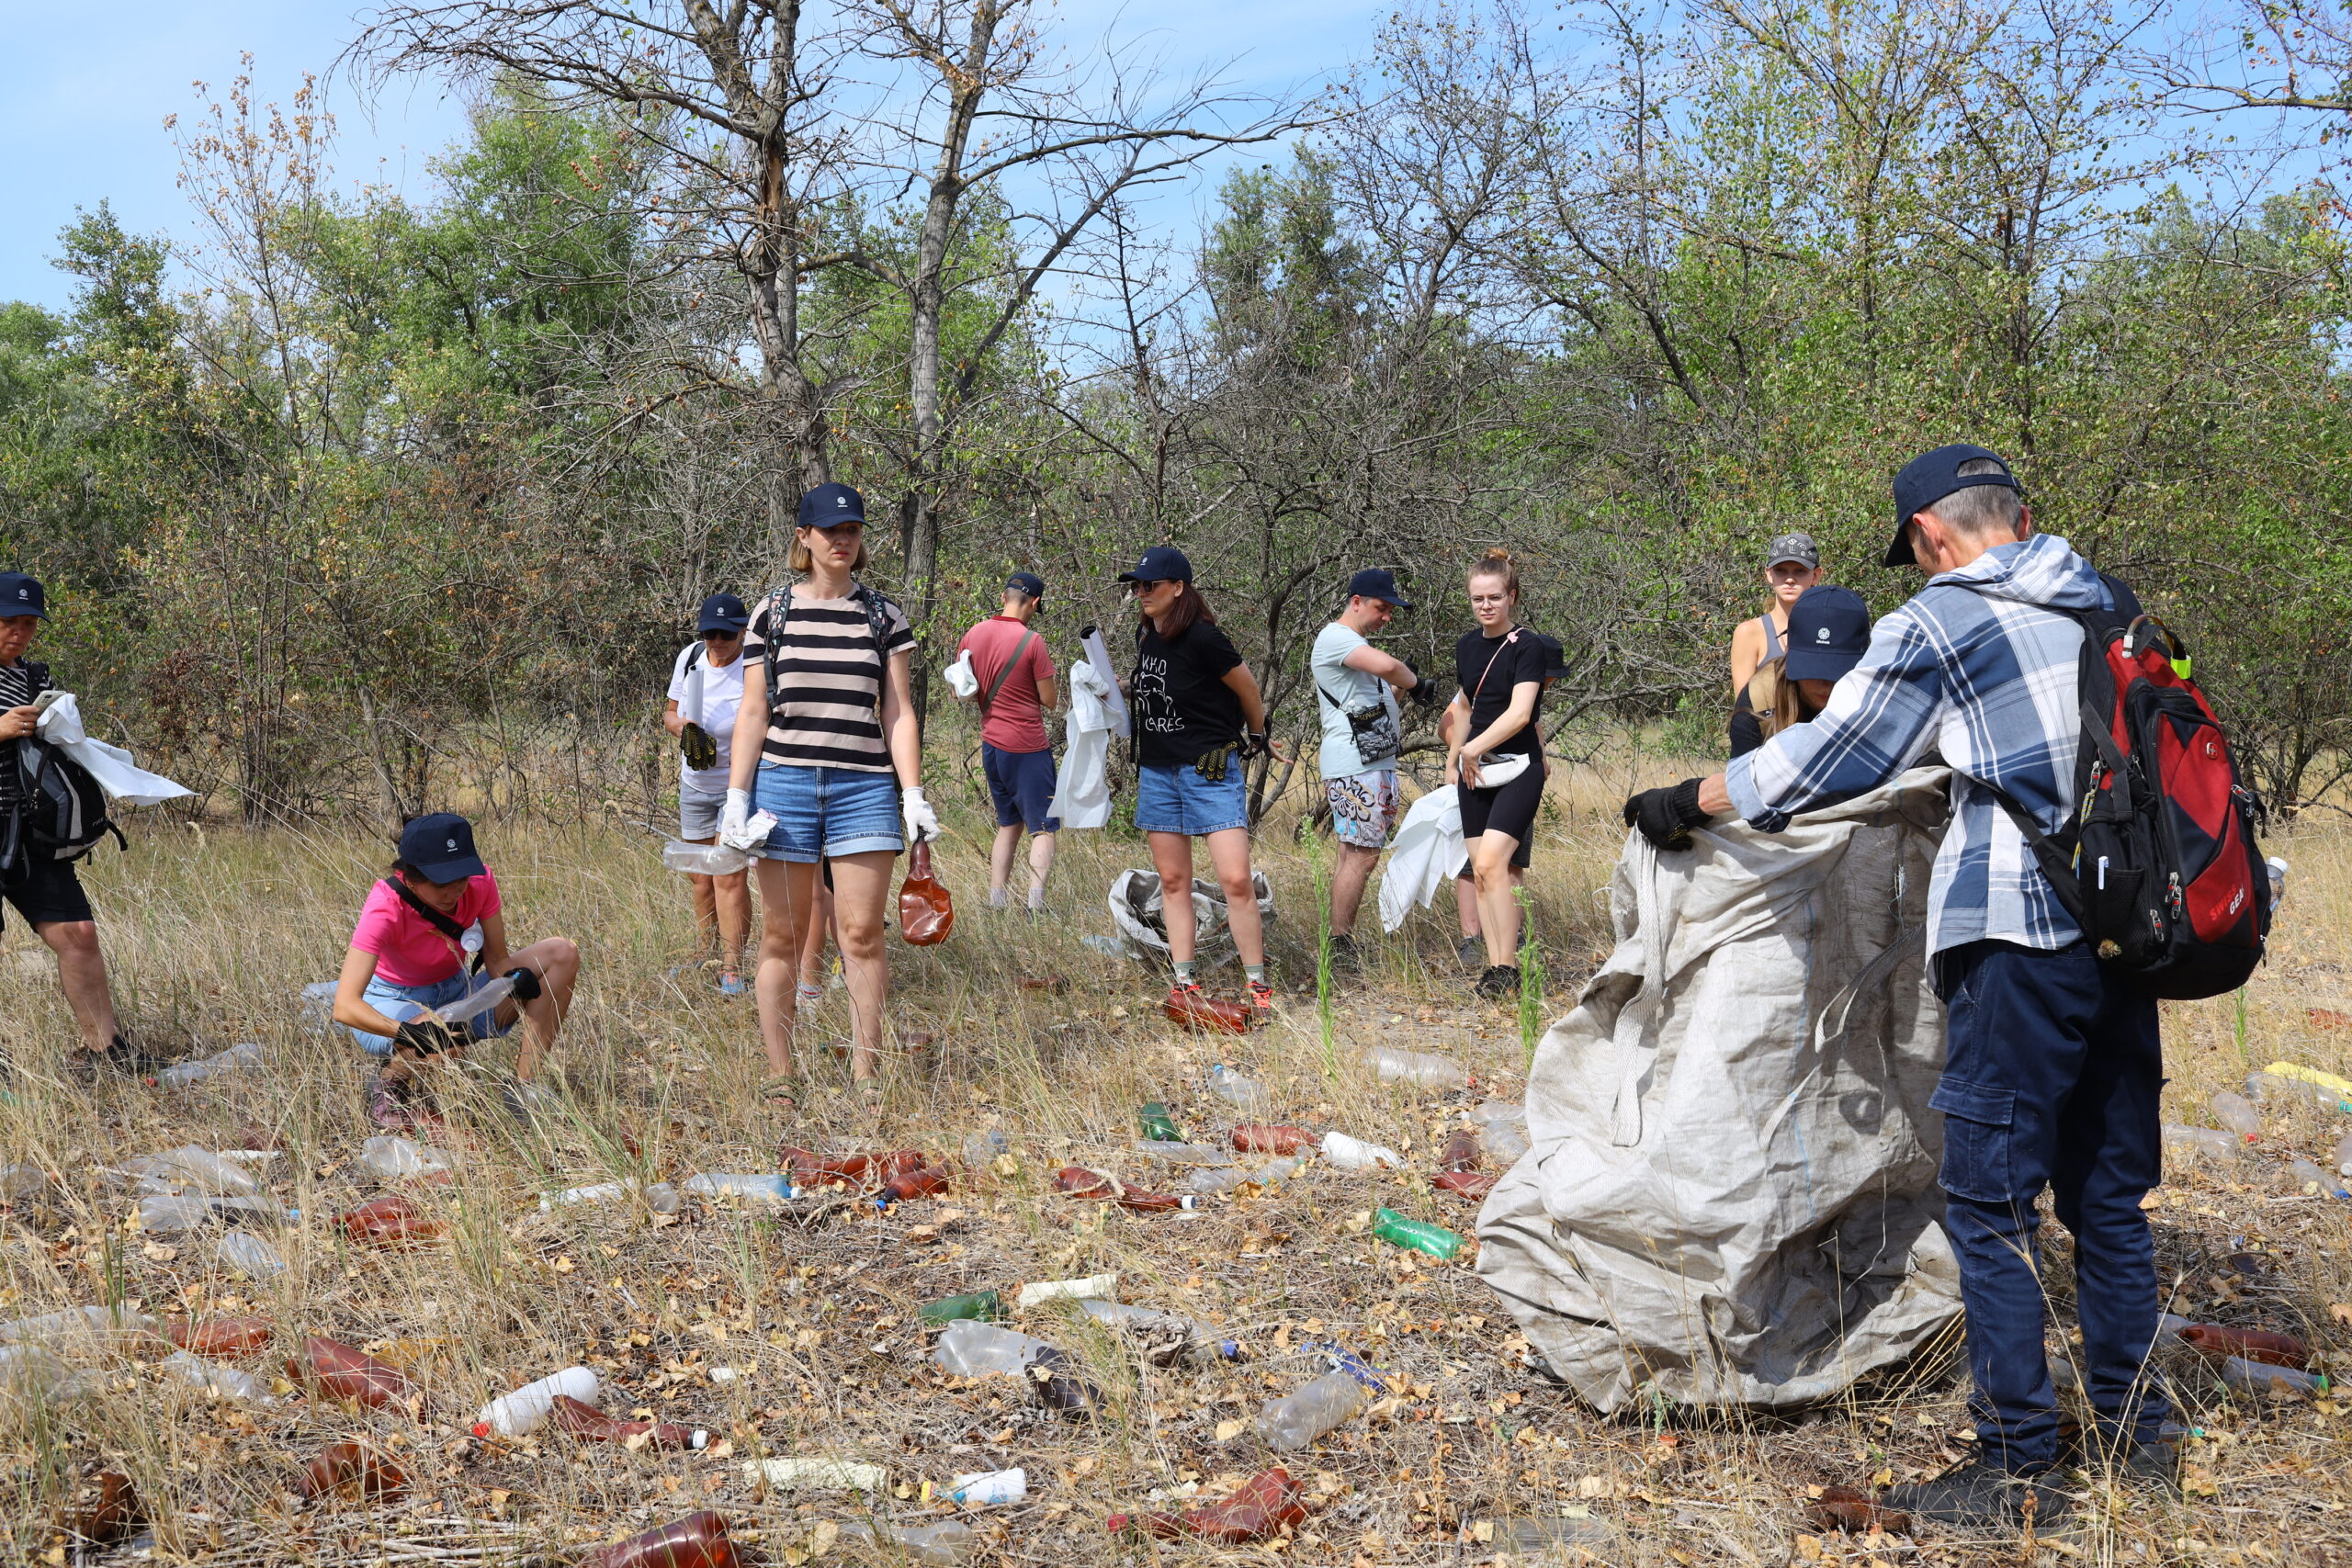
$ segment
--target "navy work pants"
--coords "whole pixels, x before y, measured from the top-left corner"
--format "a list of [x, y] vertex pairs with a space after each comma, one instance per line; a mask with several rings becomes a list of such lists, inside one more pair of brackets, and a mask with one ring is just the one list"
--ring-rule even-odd
[[1988, 940], [1939, 954], [1938, 985], [1947, 1009], [1947, 1066], [1930, 1103], [1946, 1115], [1940, 1182], [1947, 1194], [1947, 1227], [1958, 1256], [1980, 1453], [1996, 1468], [2028, 1474], [2057, 1461], [2057, 1405], [2044, 1354], [2044, 1311], [2036, 1240], [2036, 1197], [2050, 1186], [2058, 1217], [2074, 1235], [2085, 1385], [2105, 1437], [2152, 1438], [2171, 1410], [2143, 1374], [2160, 1309], [2151, 1236], [2140, 1201], [2160, 1179], [2159, 1096], [2163, 1080], [2156, 1001], [2125, 977], [2110, 976], [2082, 942], [2052, 953]]

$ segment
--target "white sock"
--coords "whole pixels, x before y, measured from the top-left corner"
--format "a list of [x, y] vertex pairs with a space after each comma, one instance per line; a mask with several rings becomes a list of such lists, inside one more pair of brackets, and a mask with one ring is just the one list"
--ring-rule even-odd
[[1010, 896], [1008, 887], [993, 887], [989, 893], [989, 907], [993, 909], [1005, 909], [1010, 908]]
[[1044, 888], [1033, 886], [1029, 891], [1028, 899], [1028, 908], [1033, 912], [1043, 912], [1046, 908], [1046, 896]]

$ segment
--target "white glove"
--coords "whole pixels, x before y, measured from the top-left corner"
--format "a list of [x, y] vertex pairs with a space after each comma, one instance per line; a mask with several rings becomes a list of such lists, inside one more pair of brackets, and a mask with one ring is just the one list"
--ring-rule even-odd
[[756, 846], [750, 840], [747, 825], [751, 806], [750, 792], [741, 789], [729, 788], [727, 792], [717, 834], [719, 843], [743, 851]]
[[941, 827], [934, 810], [928, 802], [921, 786], [903, 787], [901, 796], [902, 815], [908, 840], [910, 844], [935, 839], [940, 836]]

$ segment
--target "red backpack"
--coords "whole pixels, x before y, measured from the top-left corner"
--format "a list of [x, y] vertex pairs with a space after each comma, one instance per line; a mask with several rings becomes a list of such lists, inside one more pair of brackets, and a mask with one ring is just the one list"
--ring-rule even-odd
[[2187, 648], [2154, 616], [2048, 606], [2083, 625], [2086, 641], [2078, 676], [2083, 728], [2075, 768], [2074, 819], [2059, 835], [2045, 834], [2011, 796], [1995, 792], [2031, 848], [2059, 897], [2100, 959], [2134, 976], [2160, 998], [2192, 999], [2224, 994], [2244, 985], [2262, 958], [2272, 916], [2268, 871], [2254, 835], [2260, 803], [2241, 782], [2222, 726], [2192, 679]]

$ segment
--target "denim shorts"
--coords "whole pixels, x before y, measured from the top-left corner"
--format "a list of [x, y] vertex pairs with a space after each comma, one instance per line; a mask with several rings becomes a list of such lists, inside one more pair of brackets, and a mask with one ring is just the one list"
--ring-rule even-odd
[[[379, 975], [371, 976], [363, 992], [363, 999], [380, 1013], [399, 1022], [409, 1021], [428, 1010], [438, 1011], [497, 978], [486, 973], [472, 975], [462, 969], [442, 982], [412, 986], [396, 985]], [[394, 1041], [345, 1025], [346, 1031], [362, 1049], [378, 1057], [390, 1057]], [[495, 1024], [495, 1008], [469, 1021], [476, 1037], [505, 1034], [513, 1026]]]
[[1208, 782], [1191, 763], [1139, 768], [1135, 818], [1136, 829], [1147, 832], [1174, 832], [1194, 837], [1249, 825], [1244, 767], [1238, 761], [1231, 762], [1223, 782]]
[[893, 773], [761, 762], [752, 791], [754, 811], [769, 811], [777, 820], [761, 854], [764, 858], [798, 863], [878, 851], [896, 853], [904, 848], [899, 789]]

